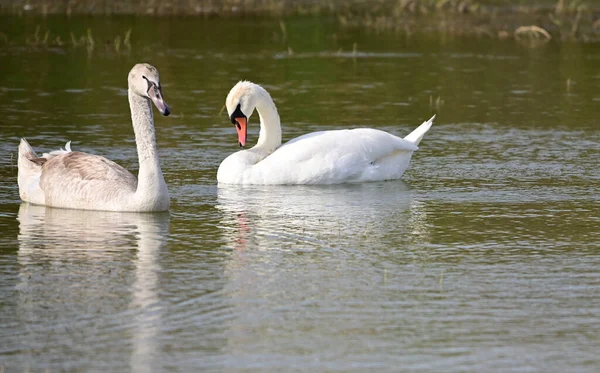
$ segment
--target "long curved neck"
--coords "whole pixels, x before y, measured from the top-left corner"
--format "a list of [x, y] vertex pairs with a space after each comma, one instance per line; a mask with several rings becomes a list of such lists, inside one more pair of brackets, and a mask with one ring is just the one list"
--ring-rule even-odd
[[135, 137], [136, 141], [139, 163], [138, 185], [137, 186], [136, 195], [142, 195], [146, 196], [153, 195], [160, 195], [166, 188], [166, 184], [160, 166], [155, 137], [155, 132], [151, 100], [133, 93], [129, 90], [128, 94]]
[[269, 94], [261, 87], [257, 90], [256, 105], [256, 109], [258, 112], [260, 120], [260, 131], [257, 143], [252, 149], [262, 151], [269, 154], [276, 150], [281, 145], [282, 137], [280, 119], [275, 105]]

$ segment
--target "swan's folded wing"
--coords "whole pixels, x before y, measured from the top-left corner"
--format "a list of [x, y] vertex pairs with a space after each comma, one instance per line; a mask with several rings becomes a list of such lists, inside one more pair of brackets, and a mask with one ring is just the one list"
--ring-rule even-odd
[[417, 145], [383, 131], [365, 128], [348, 130], [320, 131], [301, 136], [291, 140], [275, 151], [280, 159], [287, 162], [298, 162], [310, 159], [318, 159], [322, 161], [333, 161], [351, 158], [354, 163], [358, 161], [370, 163], [400, 151], [414, 151], [418, 149]]
[[53, 199], [73, 198], [105, 200], [113, 197], [117, 194], [135, 192], [137, 185], [137, 179], [128, 171], [114, 162], [103, 157], [79, 152], [70, 152], [53, 157], [44, 164], [40, 184], [46, 195], [47, 202]]
[[413, 143], [380, 130], [362, 128], [360, 129], [325, 131], [310, 133], [294, 139], [283, 145], [263, 161], [259, 163], [260, 167], [271, 170], [270, 175], [279, 174], [283, 178], [290, 179], [290, 172], [297, 176], [292, 177], [299, 183], [307, 182], [311, 183], [332, 182], [340, 182], [353, 179], [364, 173], [366, 168], [373, 165], [380, 160], [402, 153], [415, 151], [419, 148]]

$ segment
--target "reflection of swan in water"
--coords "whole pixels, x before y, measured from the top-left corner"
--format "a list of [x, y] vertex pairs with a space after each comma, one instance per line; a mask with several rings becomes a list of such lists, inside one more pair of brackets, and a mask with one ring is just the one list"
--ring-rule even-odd
[[[223, 293], [230, 295], [236, 317], [225, 321], [227, 342], [223, 348], [229, 356], [241, 366], [259, 361], [266, 356], [275, 357], [273, 365], [286, 371], [291, 366], [321, 370], [337, 355], [342, 371], [357, 368], [347, 361], [348, 351], [374, 353], [372, 371], [377, 365], [376, 347], [379, 341], [373, 340], [374, 331], [398, 327], [395, 319], [390, 326], [390, 314], [400, 309], [402, 284], [422, 278], [411, 270], [417, 256], [424, 255], [423, 243], [428, 241], [428, 225], [424, 202], [401, 181], [327, 186], [229, 187], [219, 185], [217, 207], [221, 212], [221, 234], [234, 249], [224, 268], [227, 284]], [[346, 342], [339, 335], [353, 335], [366, 343]]]
[[124, 370], [147, 372], [151, 370], [158, 355], [156, 340], [161, 314], [155, 309], [158, 302], [158, 274], [160, 267], [158, 259], [171, 223], [168, 214], [145, 214], [59, 209], [22, 203], [17, 217], [20, 223], [18, 261], [20, 265], [17, 306], [24, 332], [18, 344], [24, 346], [25, 351], [40, 351], [65, 357], [109, 351], [131, 351], [129, 362], [122, 362]]
[[[391, 236], [421, 234], [426, 232], [422, 203], [414, 200], [413, 194], [403, 182], [381, 182], [377, 183], [324, 186], [219, 186], [217, 207], [225, 213], [222, 223], [225, 234], [229, 233], [237, 247], [244, 246], [254, 233], [272, 238], [281, 238], [281, 243], [287, 241], [294, 246], [330, 246], [333, 242], [342, 244], [364, 242], [368, 244], [387, 239]], [[257, 240], [257, 246], [268, 245], [274, 240]]]

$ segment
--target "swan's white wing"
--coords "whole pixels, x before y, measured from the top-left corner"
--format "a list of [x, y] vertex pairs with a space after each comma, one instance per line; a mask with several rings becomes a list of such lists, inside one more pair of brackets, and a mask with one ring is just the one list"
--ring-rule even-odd
[[[393, 172], [386, 176], [388, 166], [391, 162], [392, 169], [401, 168], [400, 175], [404, 169], [402, 160], [398, 160], [397, 167], [393, 167], [393, 158], [410, 156], [418, 147], [413, 143], [380, 130], [363, 128], [359, 129], [326, 131], [310, 133], [294, 139], [285, 144], [249, 170], [253, 174], [261, 175], [254, 182], [273, 183], [293, 183], [310, 184], [349, 182], [370, 180], [372, 176], [380, 179], [395, 178]], [[377, 172], [380, 176], [375, 177], [372, 172]], [[385, 165], [385, 170], [380, 167]]]
[[292, 151], [297, 154], [305, 152], [314, 156], [321, 156], [332, 153], [342, 154], [357, 153], [372, 161], [400, 150], [414, 151], [419, 148], [413, 143], [393, 135], [384, 131], [368, 128], [357, 128], [359, 129], [322, 131], [306, 134], [293, 139], [288, 142], [279, 148], [277, 152], [284, 150], [288, 152], [292, 146], [298, 147]]
[[43, 166], [40, 181], [40, 186], [44, 191], [46, 199], [46, 204], [56, 206], [68, 206], [89, 204], [95, 201], [100, 202], [106, 202], [128, 194], [134, 193], [137, 187], [137, 179], [128, 171], [114, 162], [103, 157], [80, 152], [70, 152], [57, 155], [48, 160]]
[[68, 141], [66, 144], [65, 149], [60, 148], [59, 150], [52, 151], [47, 153], [43, 153], [42, 158], [44, 158], [49, 159], [58, 155], [59, 155], [71, 152], [72, 151], [71, 148], [70, 143], [71, 145], [71, 141]]

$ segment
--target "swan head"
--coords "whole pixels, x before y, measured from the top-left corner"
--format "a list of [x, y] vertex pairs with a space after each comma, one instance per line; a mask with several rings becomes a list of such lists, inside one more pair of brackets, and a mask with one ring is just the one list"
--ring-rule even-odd
[[135, 65], [131, 70], [128, 77], [129, 90], [138, 95], [150, 99], [154, 104], [160, 113], [166, 116], [170, 115], [170, 110], [162, 95], [162, 90], [157, 69], [152, 65], [145, 63], [141, 63]]
[[240, 81], [231, 89], [226, 99], [226, 107], [231, 121], [236, 127], [240, 147], [245, 146], [247, 138], [247, 125], [248, 119], [253, 113], [256, 107], [256, 100], [260, 90], [265, 91], [259, 85], [246, 81]]

